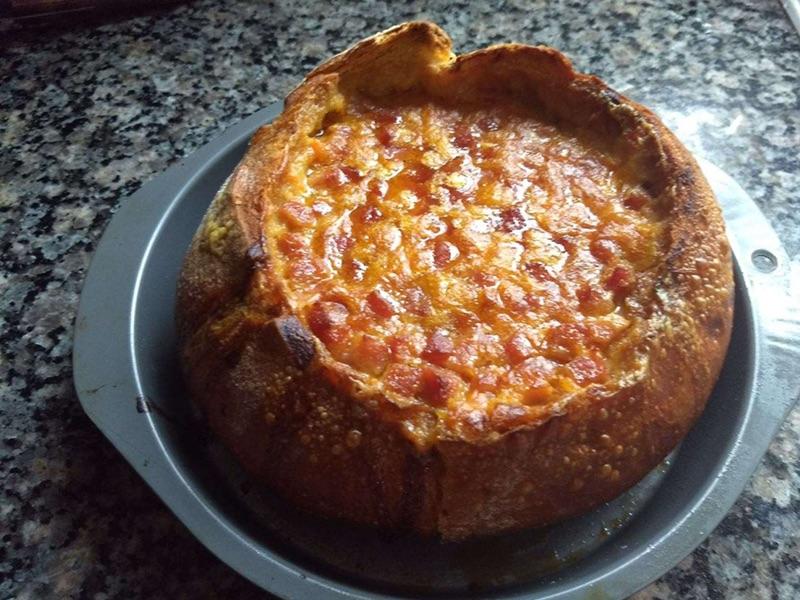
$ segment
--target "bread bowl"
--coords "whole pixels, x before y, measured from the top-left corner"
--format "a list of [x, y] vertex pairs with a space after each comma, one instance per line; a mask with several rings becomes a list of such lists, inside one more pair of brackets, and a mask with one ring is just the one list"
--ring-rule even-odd
[[287, 99], [282, 115], [256, 133], [244, 158], [213, 202], [189, 249], [179, 281], [177, 312], [182, 361], [190, 393], [214, 432], [252, 476], [300, 507], [323, 515], [384, 528], [404, 528], [455, 539], [553, 523], [608, 501], [638, 481], [671, 451], [698, 417], [718, 375], [730, 336], [733, 290], [730, 252], [717, 202], [691, 155], [650, 111], [609, 89], [597, 78], [576, 73], [564, 56], [551, 48], [506, 44], [455, 57], [445, 32], [430, 23], [406, 23], [365, 40], [315, 69]]

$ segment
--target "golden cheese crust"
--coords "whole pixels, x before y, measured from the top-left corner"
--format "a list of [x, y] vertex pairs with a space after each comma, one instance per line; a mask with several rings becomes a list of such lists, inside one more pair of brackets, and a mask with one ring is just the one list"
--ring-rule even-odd
[[454, 539], [546, 524], [589, 510], [635, 484], [673, 449], [699, 416], [721, 369], [731, 331], [733, 296], [731, 257], [719, 208], [696, 162], [652, 112], [611, 90], [595, 77], [576, 73], [565, 57], [551, 48], [506, 44], [455, 57], [447, 34], [431, 23], [403, 24], [365, 40], [315, 69], [287, 99], [282, 115], [256, 133], [244, 158], [213, 202], [189, 249], [179, 281], [177, 310], [182, 359], [190, 392], [214, 431], [251, 474], [299, 506], [324, 515], [382, 527], [406, 528]]

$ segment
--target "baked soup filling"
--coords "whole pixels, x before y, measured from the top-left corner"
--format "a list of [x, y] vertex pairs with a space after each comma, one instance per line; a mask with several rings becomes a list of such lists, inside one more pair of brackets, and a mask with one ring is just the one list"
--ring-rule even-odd
[[334, 358], [397, 404], [423, 403], [436, 411], [440, 424], [464, 438], [488, 430], [498, 433], [547, 418], [573, 395], [592, 385], [615, 389], [642, 367], [640, 325], [652, 305], [656, 272], [666, 246], [666, 212], [600, 139], [553, 124], [530, 108], [512, 103], [457, 105], [406, 93], [387, 105], [364, 98], [350, 99], [343, 111], [330, 113], [300, 151], [295, 151], [281, 175], [282, 198], [276, 198], [265, 218], [275, 270], [294, 312]]

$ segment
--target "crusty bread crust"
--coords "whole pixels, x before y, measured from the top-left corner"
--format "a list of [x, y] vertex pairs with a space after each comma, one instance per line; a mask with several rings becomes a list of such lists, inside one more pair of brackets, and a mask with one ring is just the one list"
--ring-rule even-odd
[[[585, 511], [620, 494], [650, 471], [676, 446], [701, 413], [722, 366], [731, 331], [733, 296], [731, 256], [719, 207], [695, 160], [652, 112], [611, 90], [596, 77], [576, 73], [563, 55], [549, 48], [505, 43], [455, 58], [448, 36], [434, 24], [419, 22], [400, 25], [363, 41], [315, 69], [287, 99], [283, 114], [255, 134], [247, 153], [212, 204], [189, 249], [179, 281], [177, 309], [182, 359], [191, 396], [203, 410], [213, 431], [257, 480], [265, 482], [298, 506], [326, 515], [381, 527], [402, 527], [455, 539], [550, 523]], [[490, 431], [467, 439], [445, 434], [423, 437], [411, 433], [435, 430], [435, 414], [419, 403], [397, 403], [374, 391], [353, 370], [332, 360], [324, 346], [295, 319], [284, 285], [271, 268], [272, 243], [263, 227], [291, 147], [319, 128], [326, 113], [341, 107], [351, 91], [379, 97], [421, 86], [429, 93], [457, 100], [503, 95], [536, 104], [556, 122], [596, 132], [630, 168], [649, 174], [648, 189], [669, 208], [668, 249], [655, 281], [656, 297], [637, 349], [645, 358], [643, 371], [612, 393], [591, 386], [545, 420], [504, 433]]]

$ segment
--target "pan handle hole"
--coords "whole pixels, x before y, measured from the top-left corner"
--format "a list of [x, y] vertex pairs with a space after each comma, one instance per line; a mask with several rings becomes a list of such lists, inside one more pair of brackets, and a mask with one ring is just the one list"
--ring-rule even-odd
[[777, 269], [778, 263], [776, 256], [767, 250], [759, 249], [753, 252], [751, 256], [752, 261], [757, 270], [764, 273], [769, 273]]

